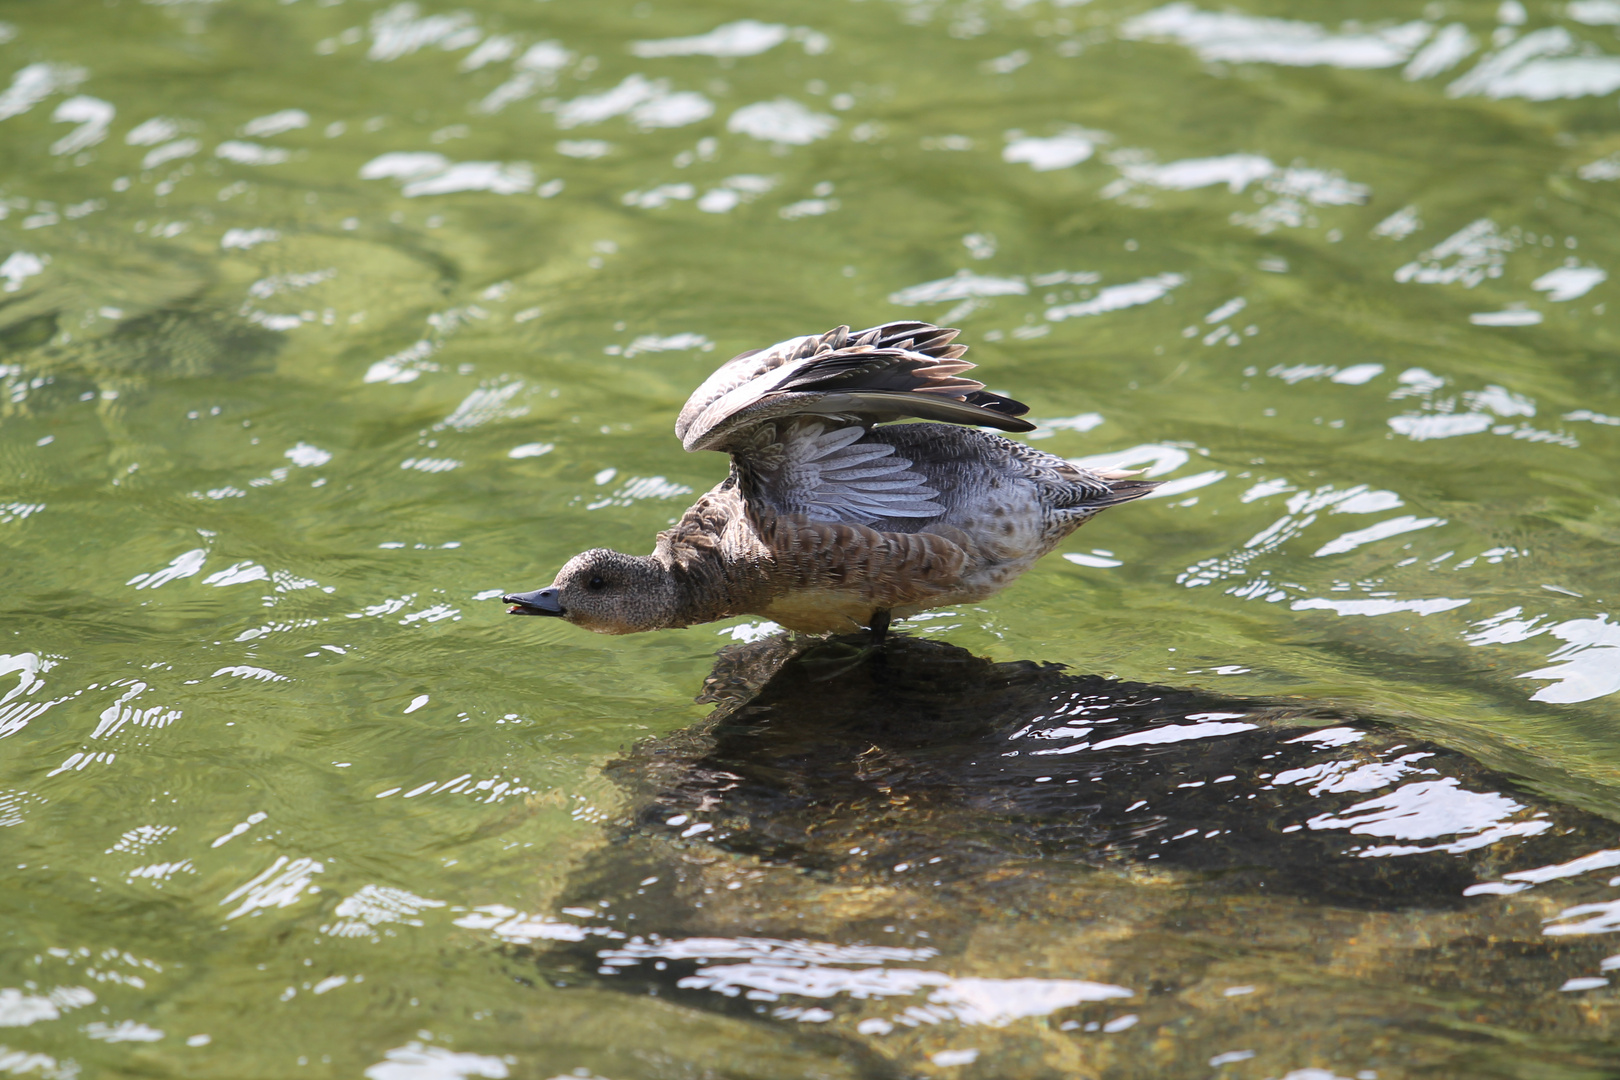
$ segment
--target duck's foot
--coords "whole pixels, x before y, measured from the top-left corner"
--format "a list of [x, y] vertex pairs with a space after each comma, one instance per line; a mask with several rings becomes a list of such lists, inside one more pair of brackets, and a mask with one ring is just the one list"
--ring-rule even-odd
[[822, 681], [837, 677], [863, 664], [884, 665], [888, 651], [886, 647], [891, 619], [890, 610], [880, 610], [873, 613], [863, 634], [858, 632], [833, 636], [805, 650], [797, 661], [814, 670], [813, 681]]

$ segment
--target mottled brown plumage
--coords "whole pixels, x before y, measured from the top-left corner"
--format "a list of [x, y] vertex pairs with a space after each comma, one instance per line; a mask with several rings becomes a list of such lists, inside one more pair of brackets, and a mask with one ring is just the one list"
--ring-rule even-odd
[[[675, 430], [688, 450], [715, 449], [731, 454], [731, 475], [695, 503], [644, 558], [598, 549], [570, 559], [549, 588], [505, 597], [514, 613], [556, 615], [597, 632], [618, 633], [683, 626], [739, 615], [764, 616], [798, 632], [819, 633], [856, 629], [946, 604], [978, 601], [1000, 590], [1100, 509], [1145, 495], [1155, 484], [1087, 470], [1019, 443], [957, 423], [1030, 431], [1023, 406], [961, 375], [970, 368], [952, 330], [903, 321], [852, 334], [846, 327], [737, 356], [704, 382], [682, 411]], [[908, 416], [952, 422], [874, 426]]]

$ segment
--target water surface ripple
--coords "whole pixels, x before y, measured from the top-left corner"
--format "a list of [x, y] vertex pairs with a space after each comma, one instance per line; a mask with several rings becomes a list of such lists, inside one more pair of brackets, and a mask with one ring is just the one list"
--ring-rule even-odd
[[[1620, 978], [1620, 625], [1609, 610], [1620, 582], [1620, 341], [1605, 309], [1620, 256], [1620, 6], [1603, 0], [1359, 4], [1353, 13], [1281, 0], [932, 0], [574, 5], [513, 0], [67, 0], [0, 10], [0, 921], [0, 1073], [56, 1079], [120, 1075], [458, 1077], [904, 1076], [1611, 1077]], [[594, 545], [640, 551], [725, 464], [680, 451], [669, 430], [684, 396], [727, 355], [797, 334], [904, 317], [958, 326], [992, 388], [1030, 403], [1041, 449], [1166, 480], [1154, 498], [1099, 519], [992, 602], [912, 619], [888, 660], [836, 642], [807, 651], [752, 620], [614, 640], [503, 613], [491, 599]]]

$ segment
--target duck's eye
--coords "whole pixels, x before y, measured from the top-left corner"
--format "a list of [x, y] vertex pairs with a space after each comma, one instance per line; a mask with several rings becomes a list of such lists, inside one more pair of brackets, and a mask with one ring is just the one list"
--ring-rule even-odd
[[602, 577], [598, 575], [593, 575], [590, 579], [587, 584], [588, 589], [592, 591], [598, 591], [605, 587], [605, 583]]

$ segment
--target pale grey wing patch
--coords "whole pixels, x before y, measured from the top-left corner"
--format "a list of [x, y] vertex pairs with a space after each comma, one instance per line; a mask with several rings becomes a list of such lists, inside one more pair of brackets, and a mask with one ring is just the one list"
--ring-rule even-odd
[[795, 425], [783, 436], [779, 468], [771, 471], [759, 470], [773, 502], [789, 512], [795, 512], [817, 521], [869, 524], [887, 518], [930, 518], [944, 513], [945, 508], [933, 500], [938, 494], [922, 474], [911, 469], [912, 461], [897, 455], [891, 445], [861, 441], [867, 432], [862, 426], [830, 427], [815, 422]]

